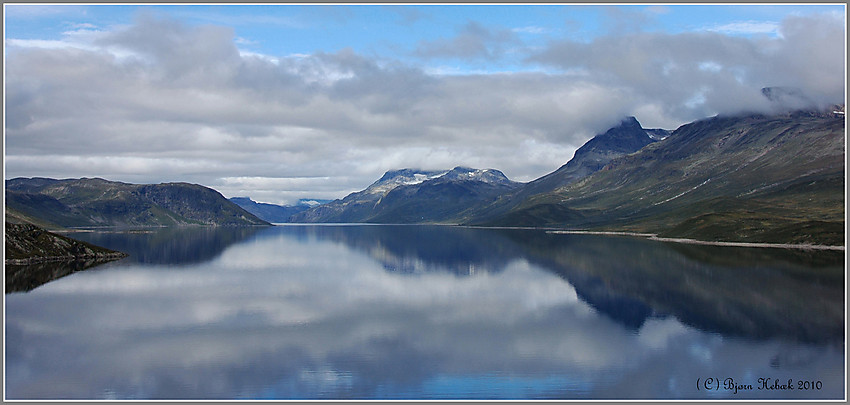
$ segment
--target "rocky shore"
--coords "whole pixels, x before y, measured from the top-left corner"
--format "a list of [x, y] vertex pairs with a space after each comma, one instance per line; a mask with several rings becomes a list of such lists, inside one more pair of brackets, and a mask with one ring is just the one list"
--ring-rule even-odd
[[18, 291], [28, 291], [40, 285], [58, 278], [102, 263], [127, 257], [125, 253], [114, 251], [50, 232], [31, 224], [17, 224], [7, 222], [5, 226], [5, 259], [6, 293]]
[[844, 251], [845, 247], [841, 246], [810, 244], [767, 243], [753, 242], [706, 241], [687, 238], [677, 238], [661, 237], [656, 234], [648, 233], [605, 231], [556, 230], [546, 231], [555, 234], [581, 234], [604, 235], [643, 237], [656, 241], [688, 244], [718, 246], [739, 247], [773, 248], [811, 250], [835, 250]]

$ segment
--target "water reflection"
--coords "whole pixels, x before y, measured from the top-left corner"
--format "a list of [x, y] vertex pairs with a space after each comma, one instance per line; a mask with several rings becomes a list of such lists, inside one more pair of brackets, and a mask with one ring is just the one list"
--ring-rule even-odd
[[[566, 278], [590, 304], [615, 319], [620, 318], [628, 325], [638, 326], [650, 316], [671, 314], [684, 323], [705, 331], [761, 339], [780, 337], [807, 342], [842, 343], [844, 335], [844, 274], [842, 257], [830, 251], [818, 256], [817, 266], [805, 265], [802, 259], [811, 252], [796, 254], [778, 249], [727, 248], [659, 243], [639, 238], [565, 235], [540, 235], [531, 232], [515, 240], [523, 244], [530, 259], [552, 270]], [[619, 308], [632, 308], [631, 312], [622, 312]]]
[[673, 315], [681, 321], [705, 331], [762, 339], [782, 337], [808, 342], [841, 342], [844, 336], [844, 289], [843, 252], [718, 247], [664, 243], [629, 237], [550, 234], [537, 230], [512, 230], [409, 226], [315, 227], [291, 226], [284, 232], [300, 239], [313, 238], [342, 242], [351, 248], [365, 252], [380, 262], [389, 270], [404, 273], [443, 271], [459, 275], [500, 272], [511, 260], [526, 259], [561, 276], [575, 288], [579, 297], [600, 312], [632, 330], [638, 330], [649, 318]]
[[59, 261], [40, 263], [25, 265], [5, 265], [5, 293], [20, 292], [25, 292], [30, 291], [42, 285], [74, 273], [94, 267], [115, 259], [102, 259], [100, 260], [91, 259], [87, 260], [75, 260]]
[[393, 226], [372, 225], [360, 226], [320, 226], [316, 227], [291, 225], [287, 227], [286, 233], [302, 240], [309, 238], [341, 242], [353, 249], [362, 251], [383, 264], [388, 271], [406, 274], [416, 274], [435, 271], [452, 273], [458, 275], [473, 275], [477, 272], [501, 272], [509, 261], [522, 256], [518, 246], [502, 234], [467, 228], [439, 226], [409, 226], [405, 225]]
[[[113, 266], [101, 271], [77, 273], [28, 293], [6, 296], [6, 386], [8, 398], [73, 399], [157, 399], [400, 398], [404, 399], [583, 398], [842, 398], [844, 390], [843, 346], [801, 343], [799, 338], [780, 333], [759, 339], [739, 338], [721, 333], [709, 333], [680, 320], [674, 308], [684, 307], [660, 298], [675, 292], [675, 284], [682, 283], [680, 297], [722, 288], [696, 285], [707, 276], [674, 280], [660, 287], [651, 284], [674, 270], [644, 269], [640, 262], [692, 272], [702, 265], [667, 245], [638, 240], [569, 238], [541, 233], [432, 227], [420, 237], [396, 227], [286, 227], [264, 228], [243, 242], [230, 245], [212, 260], [166, 271], [173, 266], [141, 264]], [[717, 376], [753, 381], [760, 376], [821, 380], [825, 388], [816, 392], [696, 392], [695, 379]], [[640, 301], [651, 315], [627, 316], [642, 322], [626, 322], [612, 315], [630, 307], [625, 300]], [[743, 300], [701, 297], [692, 301], [728, 306]], [[409, 272], [392, 269], [397, 257], [416, 264]], [[591, 260], [594, 254], [606, 256], [596, 267]], [[485, 269], [471, 275], [462, 268]], [[789, 294], [790, 287], [780, 281], [779, 288]], [[707, 273], [723, 266], [711, 264]]]
[[184, 227], [172, 227], [74, 232], [68, 236], [110, 249], [126, 253], [130, 256], [122, 262], [126, 263], [175, 264], [181, 265], [201, 263], [214, 259], [229, 246], [244, 241], [265, 227], [226, 227], [186, 226]]
[[[183, 265], [201, 263], [212, 260], [223, 252], [227, 247], [245, 240], [259, 231], [260, 227], [191, 227], [125, 229], [83, 230], [67, 233], [70, 237], [121, 252], [126, 253], [130, 256], [122, 259], [116, 264], [123, 265], [136, 263]], [[25, 265], [5, 265], [5, 293], [30, 291], [42, 285], [77, 272], [103, 265], [117, 259], [103, 259], [99, 260], [83, 260], [57, 261]]]

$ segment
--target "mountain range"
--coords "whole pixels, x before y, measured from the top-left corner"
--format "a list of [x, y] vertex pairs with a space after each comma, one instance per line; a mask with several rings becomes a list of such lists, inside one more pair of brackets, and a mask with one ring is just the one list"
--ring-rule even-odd
[[362, 191], [353, 193], [342, 199], [318, 206], [292, 216], [291, 222], [320, 222], [324, 223], [347, 222], [392, 223], [444, 223], [464, 216], [466, 211], [479, 205], [491, 203], [500, 196], [517, 188], [521, 183], [511, 181], [500, 171], [493, 169], [476, 169], [465, 167], [455, 167], [454, 169], [441, 171], [426, 171], [414, 169], [405, 169], [387, 172], [378, 180]]
[[666, 236], [712, 240], [805, 243], [844, 244], [845, 135], [843, 118], [824, 114], [798, 112], [774, 116], [755, 115], [711, 118], [684, 125], [671, 133], [664, 141], [650, 144], [639, 151], [613, 160], [597, 172], [578, 181], [531, 196], [503, 215], [491, 216], [483, 206], [468, 223], [487, 225], [513, 225], [654, 232]]
[[269, 225], [262, 220], [229, 201], [216, 191], [200, 185], [184, 183], [142, 184], [131, 184], [95, 178], [69, 179], [60, 180], [44, 178], [17, 178], [6, 181], [5, 209], [7, 222], [30, 223], [48, 228], [106, 226], [162, 226], [185, 225]]
[[290, 222], [290, 217], [295, 214], [325, 203], [330, 202], [330, 200], [304, 199], [299, 200], [295, 205], [282, 205], [267, 203], [257, 202], [248, 197], [232, 197], [229, 200], [252, 214], [265, 221], [272, 223], [283, 223]]
[[[635, 152], [652, 143], [665, 139], [672, 131], [661, 129], [644, 129], [635, 117], [627, 117], [618, 124], [605, 132], [593, 137], [575, 152], [573, 158], [552, 173], [518, 187], [513, 191], [500, 196], [494, 203], [468, 211], [471, 217], [461, 218], [457, 222], [470, 222], [484, 224], [491, 220], [509, 214], [525, 201], [534, 195], [548, 192], [569, 185], [598, 171], [614, 159]], [[520, 224], [521, 220], [510, 225], [515, 226], [532, 226], [525, 224]]]
[[[338, 223], [429, 223], [657, 233], [661, 236], [724, 241], [844, 245], [845, 137], [843, 107], [839, 106], [838, 113], [803, 110], [783, 114], [716, 116], [683, 125], [674, 130], [646, 129], [632, 116], [583, 144], [566, 164], [549, 174], [528, 183], [514, 182], [498, 170], [461, 167], [445, 170], [402, 169], [390, 171], [363, 190], [339, 199], [311, 207], [305, 202], [289, 207], [258, 203], [244, 196], [228, 200], [213, 189], [186, 183], [139, 185], [96, 179], [73, 179], [19, 178], [6, 181], [6, 222], [30, 223], [49, 228], [99, 226], [232, 225], [266, 225], [270, 222]], [[768, 92], [770, 97], [788, 97], [779, 91]]]
[[843, 115], [803, 110], [784, 114], [718, 116], [686, 124], [673, 131], [643, 128], [633, 116], [595, 137], [577, 150], [573, 158], [557, 170], [529, 183], [512, 182], [499, 171], [456, 168], [447, 172], [406, 169], [391, 171], [364, 190], [292, 216], [293, 222], [448, 223], [485, 226], [551, 227], [561, 229], [649, 232], [671, 237], [732, 241], [844, 245], [845, 136]]

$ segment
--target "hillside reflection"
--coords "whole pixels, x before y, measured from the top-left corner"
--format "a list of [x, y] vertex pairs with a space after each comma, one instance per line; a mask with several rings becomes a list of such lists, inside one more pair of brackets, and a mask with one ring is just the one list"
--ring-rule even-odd
[[[807, 266], [805, 259], [766, 258], [747, 250], [698, 251], [642, 239], [548, 234], [538, 231], [396, 226], [294, 226], [267, 227], [223, 248], [213, 259], [201, 263], [168, 265], [141, 263], [105, 265], [94, 271], [79, 272], [25, 294], [6, 296], [6, 395], [13, 399], [164, 399], [169, 400], [340, 399], [837, 399], [845, 393], [842, 300], [833, 265]], [[822, 380], [823, 391], [751, 391], [739, 394], [695, 390], [696, 379], [719, 375], [754, 384], [757, 377]], [[699, 260], [723, 253], [724, 259]]]
[[460, 276], [468, 276], [480, 273], [497, 273], [502, 271], [510, 260], [521, 256], [522, 252], [514, 242], [500, 233], [484, 232], [476, 229], [442, 226], [382, 226], [366, 225], [362, 226], [294, 226], [284, 227], [287, 234], [302, 239], [319, 239], [342, 243], [353, 249], [364, 252], [379, 262], [390, 272], [405, 274], [417, 274], [431, 272], [446, 272]]
[[649, 318], [673, 316], [686, 324], [705, 331], [758, 339], [781, 337], [806, 342], [839, 342], [843, 340], [844, 322], [843, 288], [844, 278], [842, 252], [812, 252], [777, 249], [732, 248], [664, 243], [629, 237], [550, 234], [536, 230], [477, 229], [441, 226], [327, 226], [309, 227], [293, 226], [275, 230], [299, 238], [314, 238], [342, 243], [379, 261], [389, 271], [408, 274], [439, 271], [465, 276], [502, 271], [507, 263], [517, 259], [527, 260], [557, 274], [574, 286], [579, 297], [598, 311], [629, 329], [638, 330]]
[[223, 227], [187, 226], [179, 227], [149, 228], [126, 230], [113, 230], [89, 232], [76, 232], [68, 236], [114, 250], [129, 254], [121, 263], [172, 264], [195, 264], [210, 261], [217, 257], [228, 247], [246, 240], [265, 227]]

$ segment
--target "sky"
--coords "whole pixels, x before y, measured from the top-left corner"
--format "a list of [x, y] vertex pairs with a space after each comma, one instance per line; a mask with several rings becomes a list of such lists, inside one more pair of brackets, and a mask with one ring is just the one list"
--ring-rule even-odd
[[133, 183], [190, 182], [212, 187], [227, 197], [248, 196], [257, 201], [291, 205], [299, 199], [336, 199], [367, 187], [386, 171], [407, 168], [442, 170], [459, 166], [499, 169], [513, 180], [526, 182], [550, 173], [571, 159], [576, 149], [626, 116], [635, 116], [645, 128], [674, 129], [683, 124], [719, 114], [778, 111], [760, 92], [765, 86], [796, 88], [810, 104], [820, 107], [845, 103], [846, 18], [844, 4], [675, 4], [351, 5], [194, 5], [190, 4], [128, 5], [94, 4], [44, 5], [8, 4], [4, 5], [4, 178], [27, 177], [77, 178], [96, 177]]

